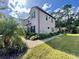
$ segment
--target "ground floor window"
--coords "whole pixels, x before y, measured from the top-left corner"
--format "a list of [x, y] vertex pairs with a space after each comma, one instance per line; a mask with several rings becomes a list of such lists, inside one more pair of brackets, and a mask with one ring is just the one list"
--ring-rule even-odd
[[50, 29], [53, 31], [51, 32], [54, 32], [54, 28]]
[[31, 27], [30, 31], [35, 33], [35, 26], [31, 26]]
[[50, 29], [50, 27], [47, 28]]

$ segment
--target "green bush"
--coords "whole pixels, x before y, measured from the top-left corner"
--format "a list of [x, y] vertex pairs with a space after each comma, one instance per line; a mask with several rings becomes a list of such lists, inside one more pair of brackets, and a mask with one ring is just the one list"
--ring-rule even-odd
[[53, 36], [60, 34], [57, 32], [58, 33], [54, 33], [44, 34], [39, 34], [39, 39], [43, 39], [52, 37]]
[[39, 39], [42, 40], [40, 39], [50, 38], [51, 37], [59, 34], [59, 32], [52, 33], [44, 34], [39, 34], [26, 32], [26, 36], [28, 36], [26, 38], [31, 40], [35, 40]]
[[51, 37], [51, 35], [49, 34], [39, 34], [39, 39], [43, 39]]

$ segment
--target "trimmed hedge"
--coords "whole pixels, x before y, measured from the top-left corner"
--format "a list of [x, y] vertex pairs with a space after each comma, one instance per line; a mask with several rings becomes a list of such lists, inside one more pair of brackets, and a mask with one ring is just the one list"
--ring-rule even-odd
[[53, 36], [60, 34], [58, 33], [51, 33], [47, 34], [39, 34], [39, 39], [43, 39], [52, 37]]
[[55, 33], [51, 33], [47, 34], [41, 34], [31, 33], [27, 33], [26, 37], [27, 36], [26, 38], [32, 40], [36, 40], [40, 39], [41, 40], [46, 38], [50, 38], [51, 37], [59, 34], [59, 32]]

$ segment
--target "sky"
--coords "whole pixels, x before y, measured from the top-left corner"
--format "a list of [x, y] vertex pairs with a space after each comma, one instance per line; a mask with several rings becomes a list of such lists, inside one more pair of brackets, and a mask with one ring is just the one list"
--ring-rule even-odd
[[0, 3], [0, 7], [2, 5], [6, 5], [10, 8], [3, 11], [0, 11], [1, 12], [5, 13], [6, 14], [10, 15], [17, 18], [18, 17], [22, 17], [23, 18], [29, 15], [28, 13], [29, 13], [32, 7], [37, 6], [38, 6], [47, 12], [50, 13], [54, 11], [56, 12], [57, 11], [65, 5], [68, 4], [70, 4], [74, 7], [79, 10], [79, 0], [5, 0], [5, 2], [4, 3]]

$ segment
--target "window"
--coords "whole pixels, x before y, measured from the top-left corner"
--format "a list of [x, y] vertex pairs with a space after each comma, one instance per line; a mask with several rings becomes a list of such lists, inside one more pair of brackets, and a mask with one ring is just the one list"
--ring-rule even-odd
[[51, 19], [52, 24], [53, 23], [53, 19]]
[[34, 10], [33, 16], [35, 19], [35, 12]]
[[50, 15], [49, 18], [50, 20]]
[[51, 29], [53, 33], [54, 31], [53, 27], [52, 29]]
[[31, 16], [33, 18], [35, 18], [35, 11], [34, 11]]
[[31, 26], [31, 32], [35, 33], [35, 26]]
[[47, 28], [50, 29], [50, 27]]
[[46, 15], [46, 20], [48, 20], [47, 16]]

